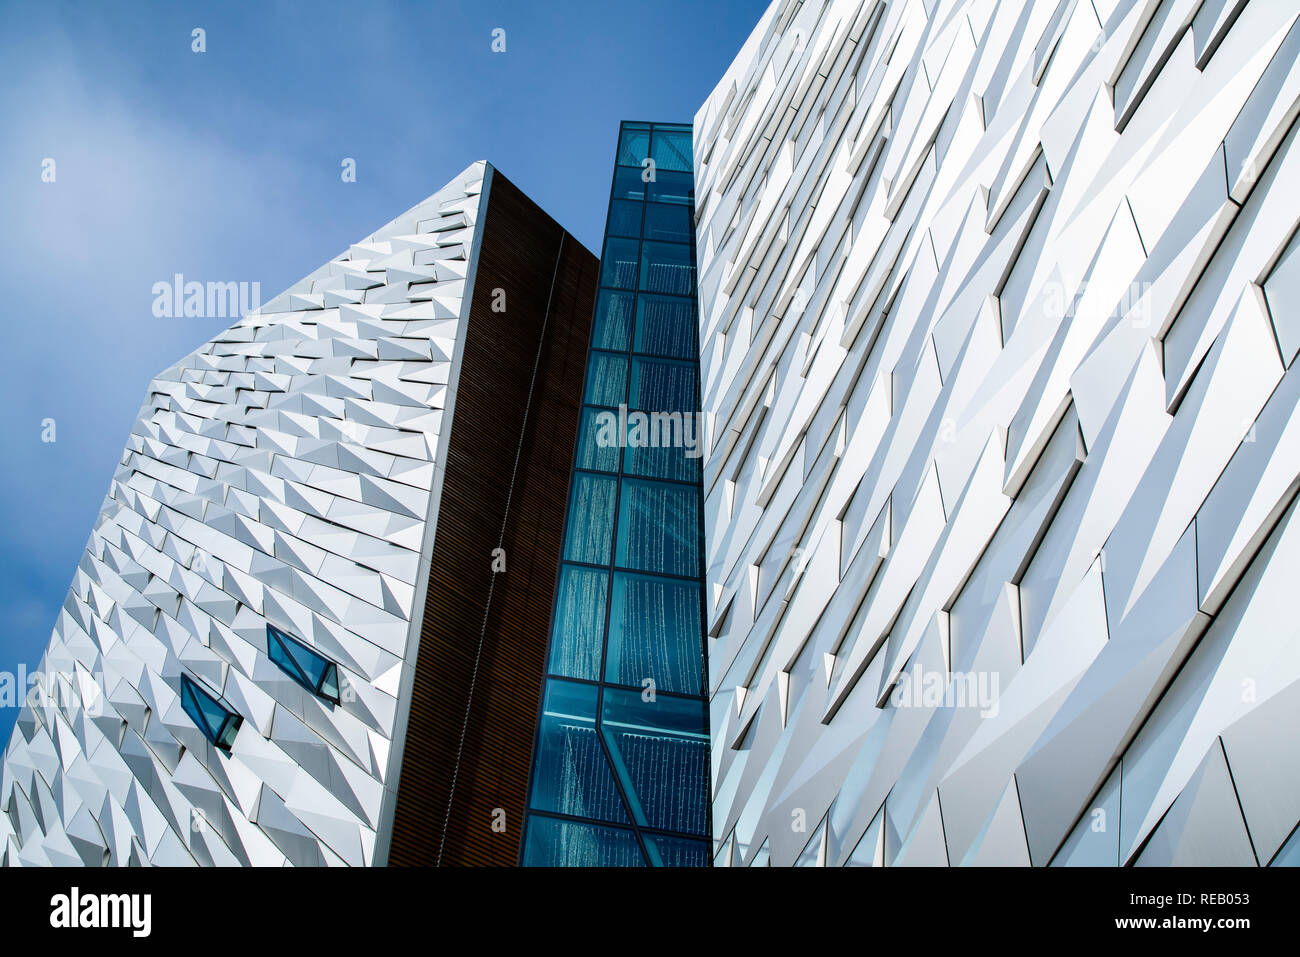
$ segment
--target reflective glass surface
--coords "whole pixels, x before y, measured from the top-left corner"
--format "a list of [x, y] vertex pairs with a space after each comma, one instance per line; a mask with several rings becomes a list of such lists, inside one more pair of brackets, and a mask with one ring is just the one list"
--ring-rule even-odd
[[644, 237], [649, 240], [688, 243], [692, 242], [691, 208], [685, 206], [659, 203], [650, 203], [645, 205], [644, 222]]
[[593, 348], [618, 351], [627, 351], [630, 345], [636, 301], [636, 294], [606, 289], [601, 291], [598, 296], [591, 344]]
[[640, 167], [646, 157], [650, 156], [650, 128], [648, 124], [640, 125], [624, 124], [619, 141], [617, 160], [618, 165]]
[[597, 405], [616, 406], [626, 402], [627, 358], [607, 353], [592, 353], [588, 368], [588, 375], [586, 391], [586, 402]]
[[608, 426], [612, 413], [588, 407], [583, 410], [579, 425], [576, 467], [587, 470], [617, 472], [619, 467], [621, 447], [617, 440], [617, 429]]
[[230, 750], [243, 718], [225, 706], [187, 675], [182, 674], [180, 679], [182, 708], [196, 725], [213, 744], [224, 750]]
[[651, 679], [658, 690], [693, 695], [705, 694], [699, 639], [701, 631], [701, 598], [698, 585], [692, 581], [623, 572], [614, 575], [614, 586], [611, 598], [605, 680], [618, 684], [644, 687], [645, 679]]
[[557, 582], [520, 861], [528, 866], [709, 866], [709, 773], [700, 514], [699, 354], [695, 289], [691, 131], [688, 125], [624, 124], [620, 131], [574, 460], [561, 566]]
[[694, 205], [694, 188], [693, 177], [690, 172], [675, 172], [659, 168], [656, 172], [654, 181], [644, 184], [646, 197], [651, 201], [687, 205]]
[[610, 237], [627, 237], [638, 238], [641, 234], [643, 204], [635, 201], [615, 200], [611, 202], [606, 232]]
[[268, 624], [267, 629], [268, 656], [279, 668], [312, 693], [335, 703], [339, 703], [339, 682], [337, 665], [307, 646], [303, 642]]
[[688, 485], [624, 478], [621, 489], [616, 562], [619, 567], [699, 579], [701, 572], [699, 565], [698, 490]]
[[613, 533], [615, 503], [618, 487], [617, 479], [585, 473], [575, 473], [569, 508], [570, 521], [568, 522], [564, 555], [566, 560], [591, 564], [608, 565]]
[[551, 674], [591, 680], [599, 680], [609, 572], [567, 564], [562, 566], [557, 592], [549, 653]]
[[709, 844], [705, 841], [694, 841], [659, 835], [648, 834], [645, 839], [647, 853], [653, 866], [686, 867], [704, 867], [709, 865]]
[[593, 819], [626, 823], [627, 816], [597, 732], [598, 687], [562, 681], [550, 681], [546, 689], [534, 763], [533, 809]]
[[703, 835], [707, 833], [709, 747], [704, 702], [659, 694], [648, 703], [640, 692], [608, 688], [603, 695], [601, 728], [636, 822], [656, 829]]
[[696, 319], [693, 299], [657, 295], [643, 294], [637, 297], [635, 350], [642, 353], [693, 359], [697, 364], [696, 345]]
[[692, 150], [692, 135], [690, 131], [682, 131], [659, 128], [653, 133], [651, 156], [659, 169], [689, 173], [693, 171]]
[[522, 862], [526, 866], [556, 867], [569, 866], [612, 867], [634, 867], [645, 866], [645, 859], [640, 850], [634, 832], [628, 829], [597, 826], [583, 822], [560, 820], [540, 815], [532, 815], [529, 819]]
[[687, 296], [693, 295], [695, 283], [695, 273], [691, 246], [685, 244], [645, 241], [642, 245], [642, 257], [640, 275], [640, 288], [648, 292]]
[[[696, 383], [698, 376], [698, 367], [697, 363], [654, 358], [634, 357], [632, 361], [630, 390], [628, 400], [628, 408], [650, 412], [661, 412], [693, 414], [698, 406]], [[672, 444], [679, 445], [682, 440], [678, 439]]]

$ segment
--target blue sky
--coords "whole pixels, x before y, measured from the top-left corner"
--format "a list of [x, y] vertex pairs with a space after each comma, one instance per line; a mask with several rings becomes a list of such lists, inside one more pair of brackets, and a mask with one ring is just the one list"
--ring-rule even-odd
[[[36, 668], [150, 379], [230, 323], [220, 319], [154, 318], [152, 285], [182, 272], [188, 280], [259, 282], [264, 301], [431, 193], [475, 159], [491, 161], [589, 248], [599, 249], [619, 120], [690, 121], [765, 10], [762, 0], [532, 3], [0, 3], [0, 246], [7, 280], [0, 419], [6, 463], [0, 474], [3, 571], [0, 577], [0, 671]], [[0, 707], [0, 741], [7, 741], [17, 709]], [[206, 30], [206, 53], [191, 52], [191, 30]], [[343, 158], [356, 160], [357, 182], [341, 181]], [[506, 53], [491, 52], [492, 30], [505, 29]], [[55, 442], [42, 442], [42, 422], [53, 418]], [[54, 159], [55, 182], [42, 182], [42, 163]]]

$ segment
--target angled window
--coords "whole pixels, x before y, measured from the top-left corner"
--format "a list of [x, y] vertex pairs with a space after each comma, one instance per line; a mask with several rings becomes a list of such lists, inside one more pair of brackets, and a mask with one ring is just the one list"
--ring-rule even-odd
[[268, 654], [272, 661], [283, 671], [313, 694], [337, 704], [340, 699], [338, 669], [336, 663], [324, 657], [298, 640], [269, 624], [267, 624]]
[[182, 707], [208, 739], [219, 748], [229, 751], [242, 722], [242, 716], [228, 708], [187, 675], [181, 674], [181, 697]]

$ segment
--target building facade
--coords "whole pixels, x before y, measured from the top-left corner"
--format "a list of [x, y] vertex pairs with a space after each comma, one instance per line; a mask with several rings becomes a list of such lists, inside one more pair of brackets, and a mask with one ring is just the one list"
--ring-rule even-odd
[[552, 595], [597, 272], [597, 260], [490, 165], [480, 161], [424, 201], [239, 322], [153, 380], [60, 615], [40, 671], [54, 681], [23, 709], [5, 755], [0, 797], [2, 860], [9, 865], [514, 863], [522, 819], [547, 617]]
[[709, 747], [704, 659], [699, 377], [693, 236], [694, 217], [691, 127], [624, 122], [619, 135], [567, 518], [538, 729], [522, 864], [538, 866], [706, 866], [709, 862]]
[[1300, 559], [1300, 192], [1300, 11], [1279, 0], [775, 0], [690, 125], [627, 122], [621, 127], [600, 261], [484, 162], [170, 368], [152, 384], [50, 640], [39, 693], [20, 715], [0, 776], [0, 862], [7, 864], [521, 864], [533, 866], [1300, 865], [1300, 643], [1289, 590]]
[[1300, 643], [1289, 594], [1300, 557], [1297, 329], [1300, 28], [1294, 3], [1195, 0], [1071, 2], [776, 0], [694, 121], [703, 409], [713, 420], [704, 473], [716, 863], [737, 865], [1178, 864], [1261, 865], [1298, 862], [1300, 809]]

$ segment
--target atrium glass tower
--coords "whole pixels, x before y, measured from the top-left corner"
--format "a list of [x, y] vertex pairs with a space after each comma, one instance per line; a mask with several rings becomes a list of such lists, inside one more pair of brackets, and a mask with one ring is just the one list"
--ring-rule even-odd
[[702, 866], [709, 864], [709, 754], [705, 674], [699, 374], [693, 235], [694, 197], [690, 126], [625, 122], [620, 130], [554, 609], [521, 860], [525, 865]]

